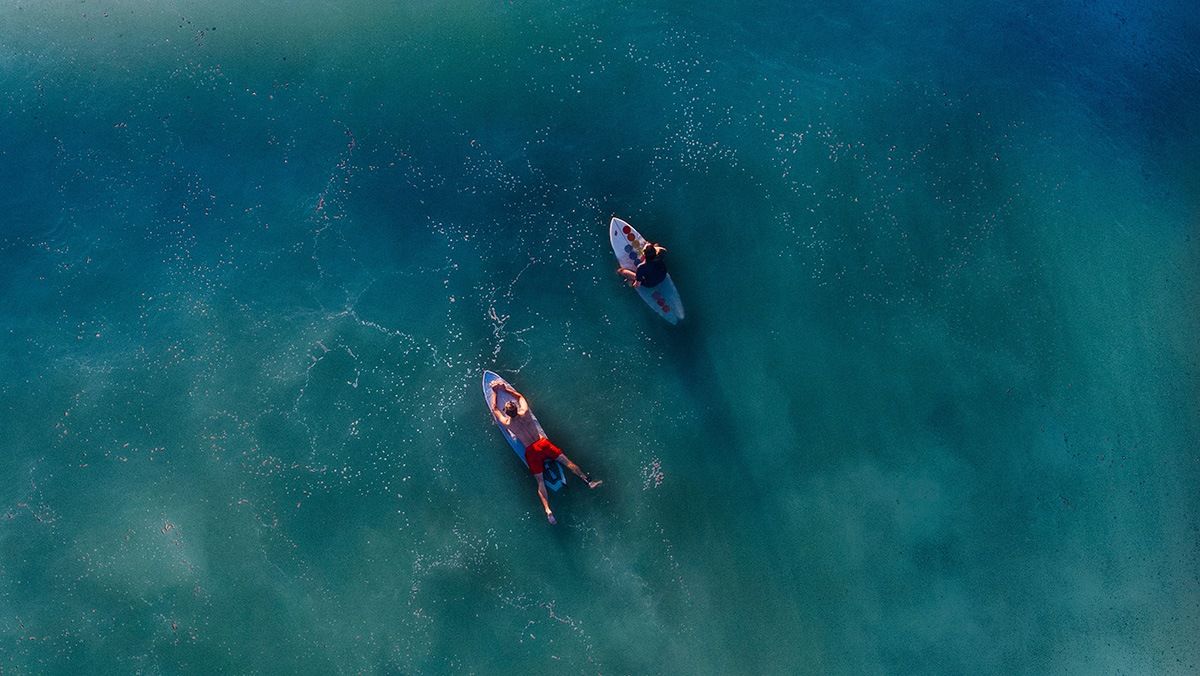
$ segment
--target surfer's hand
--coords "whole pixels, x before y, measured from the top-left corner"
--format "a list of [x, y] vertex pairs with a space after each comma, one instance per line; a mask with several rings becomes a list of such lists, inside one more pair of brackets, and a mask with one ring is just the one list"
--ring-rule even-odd
[[555, 517], [552, 512], [547, 512], [546, 514], [548, 522], [552, 525], [556, 525], [556, 521]]

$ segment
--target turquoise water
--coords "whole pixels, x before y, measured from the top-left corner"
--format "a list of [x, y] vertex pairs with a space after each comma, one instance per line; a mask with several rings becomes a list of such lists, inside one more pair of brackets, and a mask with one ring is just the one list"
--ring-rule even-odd
[[[1200, 10], [1191, 2], [909, 3], [294, 3], [272, 7], [220, 2], [7, 3], [0, 7], [0, 421], [0, 671], [7, 673], [1195, 673], [1200, 667], [1200, 373], [1196, 353], [1200, 288]], [[489, 367], [526, 392], [550, 436], [605, 486], [552, 495], [559, 526], [545, 523], [530, 481], [486, 415], [478, 385]], [[618, 282], [604, 227], [614, 212], [664, 244], [689, 316], [671, 328]]]

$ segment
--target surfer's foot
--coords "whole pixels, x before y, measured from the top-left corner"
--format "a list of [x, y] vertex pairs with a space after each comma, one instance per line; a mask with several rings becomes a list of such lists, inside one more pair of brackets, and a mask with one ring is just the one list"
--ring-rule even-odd
[[546, 514], [548, 522], [552, 525], [556, 525], [556, 521], [555, 517], [552, 513], [548, 513]]
[[594, 489], [601, 485], [604, 482], [601, 480], [597, 480], [593, 481], [588, 479], [587, 484], [590, 489]]

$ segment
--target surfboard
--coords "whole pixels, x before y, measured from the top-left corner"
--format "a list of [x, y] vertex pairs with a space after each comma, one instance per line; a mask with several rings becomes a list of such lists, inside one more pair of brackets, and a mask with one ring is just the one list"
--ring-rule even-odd
[[[528, 467], [525, 458], [525, 447], [508, 429], [501, 424], [492, 410], [491, 405], [492, 384], [497, 383], [508, 384], [501, 376], [486, 369], [483, 373], [482, 385], [485, 403], [492, 419], [496, 424], [523, 466]], [[556, 461], [551, 460], [546, 462], [543, 472], [543, 481], [548, 489], [556, 491], [565, 485], [565, 476], [562, 465]], [[497, 405], [502, 409], [508, 401], [516, 399], [504, 389], [497, 394]], [[539, 431], [544, 435], [544, 431], [530, 407], [528, 414], [533, 420]]]
[[[615, 255], [621, 267], [635, 272], [642, 252], [647, 243], [644, 237], [628, 223], [617, 217], [613, 217], [609, 227], [611, 244]], [[661, 283], [652, 288], [639, 286], [635, 289], [645, 302], [661, 317], [673, 325], [684, 318], [684, 308], [678, 292], [669, 274]]]

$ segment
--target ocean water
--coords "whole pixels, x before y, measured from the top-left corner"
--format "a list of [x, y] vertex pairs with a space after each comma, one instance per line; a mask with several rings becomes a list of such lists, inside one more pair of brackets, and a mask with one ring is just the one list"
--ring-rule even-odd
[[[1200, 10], [1194, 2], [646, 2], [11, 2], [0, 5], [0, 665], [2, 673], [599, 673], [603, 674], [1122, 673], [1193, 674], [1200, 670], [1200, 113]], [[560, 525], [545, 523], [531, 482], [489, 420], [480, 395], [480, 371], [493, 368], [526, 393], [552, 439], [605, 485], [591, 492], [577, 482], [552, 498]], [[688, 319], [670, 327], [618, 282], [604, 227], [615, 213], [666, 245]]]

